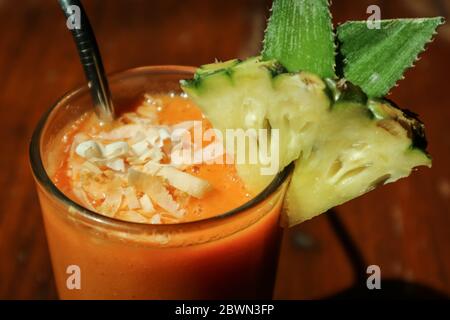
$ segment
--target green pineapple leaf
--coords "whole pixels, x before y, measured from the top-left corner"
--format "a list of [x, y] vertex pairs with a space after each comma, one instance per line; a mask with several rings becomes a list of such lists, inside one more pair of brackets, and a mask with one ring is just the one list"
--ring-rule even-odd
[[265, 34], [264, 44], [262, 55], [264, 60], [276, 59], [290, 72], [307, 71], [312, 72], [324, 78], [334, 78], [335, 53], [334, 36], [328, 0], [275, 0], [273, 4], [272, 11]]
[[436, 32], [436, 28], [445, 21], [441, 16], [433, 18], [380, 20], [381, 29], [369, 29], [365, 21], [349, 21], [337, 27], [337, 34], [341, 47], [341, 53], [344, 59], [344, 76], [351, 82], [361, 87], [366, 94], [371, 97], [384, 97], [403, 76], [404, 71], [412, 65]]

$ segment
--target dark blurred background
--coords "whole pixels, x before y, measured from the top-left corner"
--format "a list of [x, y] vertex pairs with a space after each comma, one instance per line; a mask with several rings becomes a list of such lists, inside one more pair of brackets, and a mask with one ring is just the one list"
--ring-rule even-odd
[[[426, 125], [430, 145], [429, 150], [434, 158], [433, 168], [420, 170], [407, 179], [379, 189], [336, 209], [333, 213], [323, 215], [290, 230], [286, 233], [282, 249], [275, 298], [289, 299], [363, 296], [368, 294], [365, 284], [367, 266], [373, 264], [380, 266], [383, 280], [378, 296], [403, 297], [411, 296], [426, 297], [450, 296], [450, 109], [449, 88], [450, 26], [449, 22], [440, 29], [437, 37], [414, 69], [408, 71], [400, 87], [394, 89], [391, 98], [400, 105], [420, 114]], [[0, 177], [0, 299], [48, 299], [56, 297], [48, 251], [37, 198], [28, 164], [28, 143], [33, 129], [42, 113], [63, 93], [83, 83], [84, 79], [75, 48], [56, 0], [1, 0], [0, 5], [0, 134], [1, 142]], [[259, 0], [234, 0], [222, 1], [200, 0], [84, 0], [85, 6], [97, 35], [107, 72], [113, 72], [136, 66], [170, 64], [197, 66], [218, 59], [242, 58], [258, 54], [271, 1]], [[431, 16], [440, 15], [450, 18], [450, 0], [371, 0], [367, 1], [335, 0], [332, 7], [335, 22], [367, 18], [366, 9], [371, 4], [380, 5], [382, 18]]]

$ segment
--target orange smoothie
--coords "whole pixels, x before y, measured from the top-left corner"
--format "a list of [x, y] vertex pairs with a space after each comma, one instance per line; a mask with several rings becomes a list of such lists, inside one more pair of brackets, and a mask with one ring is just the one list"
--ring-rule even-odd
[[[213, 137], [199, 146], [193, 139], [196, 129], [207, 130], [211, 125], [192, 102], [180, 94], [142, 93], [136, 103], [120, 106], [121, 114], [111, 125], [100, 124], [94, 114], [87, 109], [64, 125], [57, 126], [49, 124], [42, 130], [55, 131], [48, 134], [49, 143], [41, 142], [45, 170], [53, 187], [48, 188], [37, 173], [38, 188], [58, 291], [61, 299], [222, 299], [271, 298], [275, 275], [280, 237], [279, 218], [285, 185], [281, 184], [261, 199], [248, 204], [256, 195], [250, 194], [237, 174], [234, 164], [225, 164], [215, 160], [226, 154], [205, 154], [204, 150], [218, 141]], [[174, 153], [181, 148], [192, 150], [191, 156], [200, 154], [209, 159], [190, 158], [190, 162], [174, 163]], [[57, 193], [58, 202], [52, 193]]]

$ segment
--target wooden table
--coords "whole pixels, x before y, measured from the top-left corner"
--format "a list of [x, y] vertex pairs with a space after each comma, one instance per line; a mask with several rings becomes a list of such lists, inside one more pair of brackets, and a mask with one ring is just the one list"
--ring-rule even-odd
[[[407, 179], [379, 189], [336, 209], [337, 213], [321, 216], [288, 231], [282, 249], [276, 292], [276, 297], [290, 299], [328, 297], [354, 285], [356, 280], [364, 282], [366, 265], [380, 265], [383, 279], [393, 278], [424, 285], [450, 296], [450, 108], [449, 89], [450, 25], [445, 25], [418, 64], [393, 92], [392, 98], [401, 105], [419, 113], [426, 124], [430, 145], [429, 149], [434, 158], [433, 168], [420, 170]], [[40, 211], [28, 162], [28, 143], [34, 127], [42, 113], [63, 93], [83, 83], [84, 79], [72, 40], [56, 1], [31, 0], [17, 1], [0, 1], [0, 117], [3, 123], [0, 127], [1, 146], [0, 173], [0, 299], [52, 299], [56, 295]], [[131, 0], [86, 1], [85, 4], [98, 38], [107, 71], [112, 72], [136, 66], [166, 64], [197, 65], [219, 59], [250, 56], [258, 53], [270, 5], [268, 1], [195, 1], [166, 0], [162, 1]], [[365, 18], [368, 4], [379, 4], [383, 18], [443, 15], [449, 19], [450, 1], [370, 0], [366, 1], [334, 0], [333, 10], [335, 22]], [[342, 240], [350, 240], [361, 252], [361, 258], [349, 253], [349, 244], [342, 246]], [[353, 265], [361, 265], [356, 279], [349, 257], [353, 257]], [[335, 228], [340, 222], [347, 232]]]

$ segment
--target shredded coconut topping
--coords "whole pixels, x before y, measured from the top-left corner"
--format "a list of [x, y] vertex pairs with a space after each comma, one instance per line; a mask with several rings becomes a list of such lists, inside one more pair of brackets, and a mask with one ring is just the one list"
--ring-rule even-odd
[[[68, 174], [71, 178], [73, 193], [88, 208], [107, 216], [134, 222], [157, 224], [162, 223], [163, 216], [169, 219], [180, 219], [185, 215], [185, 211], [175, 199], [174, 194], [184, 194], [188, 197], [202, 198], [212, 188], [209, 182], [185, 171], [190, 164], [171, 163], [171, 155], [174, 150], [179, 150], [191, 142], [186, 140], [187, 133], [197, 125], [195, 121], [184, 121], [172, 126], [158, 124], [158, 113], [161, 109], [161, 101], [146, 95], [144, 103], [133, 112], [128, 112], [115, 121], [112, 127], [98, 128], [75, 135], [70, 149]], [[202, 148], [195, 151], [202, 152]]]

